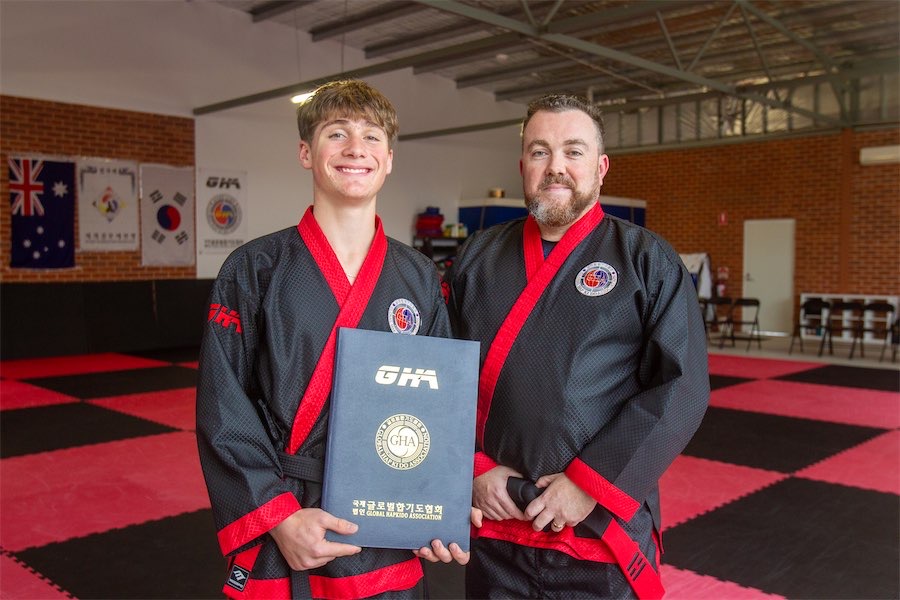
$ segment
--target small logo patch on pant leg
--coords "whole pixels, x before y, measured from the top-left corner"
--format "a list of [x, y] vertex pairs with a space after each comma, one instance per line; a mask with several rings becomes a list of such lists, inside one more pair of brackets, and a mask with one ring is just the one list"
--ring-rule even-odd
[[239, 591], [243, 591], [249, 577], [249, 571], [237, 565], [233, 565], [227, 582], [227, 585]]

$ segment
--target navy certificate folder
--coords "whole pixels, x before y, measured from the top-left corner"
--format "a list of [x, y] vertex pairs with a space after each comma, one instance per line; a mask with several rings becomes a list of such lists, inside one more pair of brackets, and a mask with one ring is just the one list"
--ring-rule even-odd
[[468, 551], [479, 355], [478, 342], [342, 328], [338, 331], [325, 460], [322, 508], [332, 514], [358, 524], [358, 532], [347, 536], [328, 531], [326, 539], [367, 547], [418, 549], [439, 538], [445, 545], [456, 541], [464, 551]]

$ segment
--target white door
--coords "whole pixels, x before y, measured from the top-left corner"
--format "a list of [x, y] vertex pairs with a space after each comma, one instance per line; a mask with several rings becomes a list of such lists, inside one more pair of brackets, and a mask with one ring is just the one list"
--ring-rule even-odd
[[788, 334], [792, 331], [793, 315], [794, 260], [795, 236], [795, 219], [769, 219], [765, 220], [744, 220], [744, 241], [743, 296], [760, 299], [760, 308], [759, 317], [761, 330], [765, 332], [780, 332]]

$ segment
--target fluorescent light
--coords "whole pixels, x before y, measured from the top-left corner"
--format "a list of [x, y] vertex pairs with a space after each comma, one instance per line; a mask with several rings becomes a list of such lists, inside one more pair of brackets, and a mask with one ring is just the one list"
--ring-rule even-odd
[[298, 104], [303, 102], [313, 95], [314, 91], [303, 93], [295, 95], [291, 99], [291, 103]]
[[869, 147], [860, 149], [860, 165], [866, 165], [885, 164], [900, 163], [900, 145], [888, 145], [890, 146]]

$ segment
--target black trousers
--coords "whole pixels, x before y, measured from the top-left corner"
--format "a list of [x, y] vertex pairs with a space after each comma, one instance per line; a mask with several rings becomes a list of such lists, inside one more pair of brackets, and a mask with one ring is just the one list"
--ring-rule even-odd
[[579, 560], [561, 552], [516, 545], [503, 541], [477, 537], [472, 542], [470, 561], [466, 568], [466, 594], [469, 599], [509, 598], [583, 599], [635, 599], [636, 595], [617, 564]]

